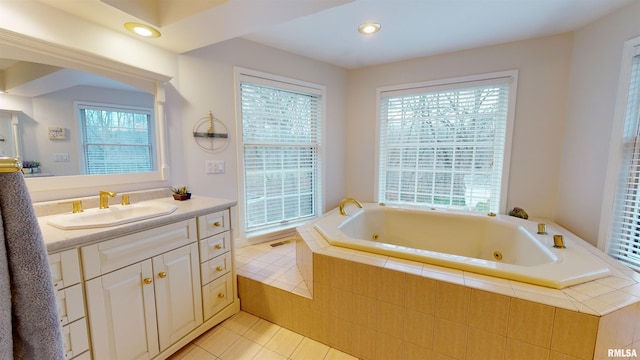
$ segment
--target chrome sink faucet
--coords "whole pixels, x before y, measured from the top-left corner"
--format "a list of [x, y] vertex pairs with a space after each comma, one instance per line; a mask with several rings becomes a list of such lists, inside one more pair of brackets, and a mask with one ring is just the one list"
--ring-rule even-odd
[[102, 209], [107, 209], [109, 206], [108, 201], [108, 197], [115, 197], [117, 193], [110, 191], [105, 191], [101, 190], [99, 193], [99, 208]]
[[339, 211], [341, 215], [346, 216], [347, 214], [345, 210], [344, 209], [345, 205], [350, 202], [354, 203], [358, 208], [362, 208], [362, 204], [360, 202], [353, 198], [346, 198], [342, 200], [339, 205]]

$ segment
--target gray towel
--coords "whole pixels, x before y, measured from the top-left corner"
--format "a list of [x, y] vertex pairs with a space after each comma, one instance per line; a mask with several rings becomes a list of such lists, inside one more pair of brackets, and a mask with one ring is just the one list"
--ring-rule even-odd
[[0, 359], [65, 359], [60, 324], [58, 316], [55, 295], [46, 250], [41, 233], [22, 174], [23, 173], [0, 173]]

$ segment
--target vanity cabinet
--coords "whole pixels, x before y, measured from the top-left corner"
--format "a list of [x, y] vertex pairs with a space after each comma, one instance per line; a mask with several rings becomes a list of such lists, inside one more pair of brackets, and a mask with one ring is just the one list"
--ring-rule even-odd
[[74, 249], [48, 255], [48, 261], [49, 263], [56, 296], [57, 308], [62, 328], [63, 342], [66, 359], [88, 359], [90, 356], [88, 335], [86, 321], [83, 290], [81, 282], [81, 273], [79, 263], [79, 258], [77, 249]]
[[230, 235], [229, 214], [228, 210], [218, 212], [198, 217], [198, 224], [199, 244], [202, 279], [202, 288], [204, 312], [205, 321], [210, 318], [233, 302], [234, 296], [234, 281], [232, 270], [232, 259]]
[[[57, 296], [60, 318], [62, 322], [68, 359], [78, 360], [97, 359], [123, 360], [136, 359], [165, 359], [216, 325], [240, 311], [233, 261], [233, 245], [230, 238], [229, 207], [221, 211], [200, 211], [189, 217], [183, 216], [171, 223], [164, 222], [160, 226], [150, 223], [137, 232], [110, 233], [101, 239], [98, 232], [91, 234], [87, 242], [75, 245], [73, 249], [64, 248], [48, 256]], [[209, 200], [199, 203], [192, 199], [189, 208], [209, 205]], [[77, 242], [70, 232], [59, 235]], [[117, 231], [127, 231], [124, 227]]]
[[200, 281], [200, 268], [197, 239], [196, 220], [191, 219], [81, 248], [86, 281], [87, 303], [94, 359], [131, 359], [152, 358], [195, 329], [203, 323], [202, 299]]

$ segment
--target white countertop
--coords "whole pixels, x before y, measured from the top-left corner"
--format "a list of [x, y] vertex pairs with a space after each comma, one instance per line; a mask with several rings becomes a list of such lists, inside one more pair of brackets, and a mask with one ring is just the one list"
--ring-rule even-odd
[[197, 196], [193, 195], [190, 200], [182, 201], [177, 201], [170, 197], [155, 199], [153, 201], [165, 201], [178, 206], [178, 207], [173, 213], [149, 219], [117, 226], [90, 229], [72, 230], [62, 230], [47, 224], [49, 216], [44, 216], [38, 217], [40, 228], [42, 232], [45, 244], [49, 253], [53, 253], [102, 241], [145, 230], [151, 228], [188, 219], [198, 216], [226, 209], [237, 204], [235, 200]]

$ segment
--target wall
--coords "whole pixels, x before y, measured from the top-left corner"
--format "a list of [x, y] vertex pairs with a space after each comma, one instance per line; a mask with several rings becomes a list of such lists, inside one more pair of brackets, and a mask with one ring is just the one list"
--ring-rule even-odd
[[[346, 193], [344, 183], [346, 143], [347, 73], [344, 69], [261, 45], [242, 39], [235, 39], [213, 45], [184, 54], [179, 56], [179, 91], [181, 99], [182, 138], [187, 185], [197, 194], [233, 199], [237, 199], [238, 187], [236, 147], [239, 135], [236, 130], [235, 113], [235, 99], [234, 66], [260, 71], [326, 86], [325, 142], [324, 155], [326, 160], [324, 165], [325, 209], [335, 208]], [[199, 148], [192, 137], [193, 127], [202, 118], [207, 116], [209, 110], [215, 117], [222, 121], [229, 131], [230, 139], [227, 147], [218, 152], [207, 152]], [[224, 174], [205, 174], [205, 160], [224, 160], [226, 166]]]
[[571, 130], [566, 132], [560, 158], [560, 171], [558, 177], [557, 210], [556, 221], [592, 244], [597, 243], [606, 174], [612, 125], [614, 114], [624, 41], [640, 35], [640, 2], [635, 2], [621, 10], [575, 32], [573, 57], [571, 63], [571, 71], [566, 128]]
[[375, 169], [376, 87], [515, 69], [519, 69], [519, 76], [507, 208], [518, 206], [524, 208], [530, 215], [554, 218], [555, 213], [556, 181], [562, 144], [572, 45], [572, 34], [559, 35], [410, 60], [349, 71], [347, 150], [347, 195], [366, 201], [374, 201]]

